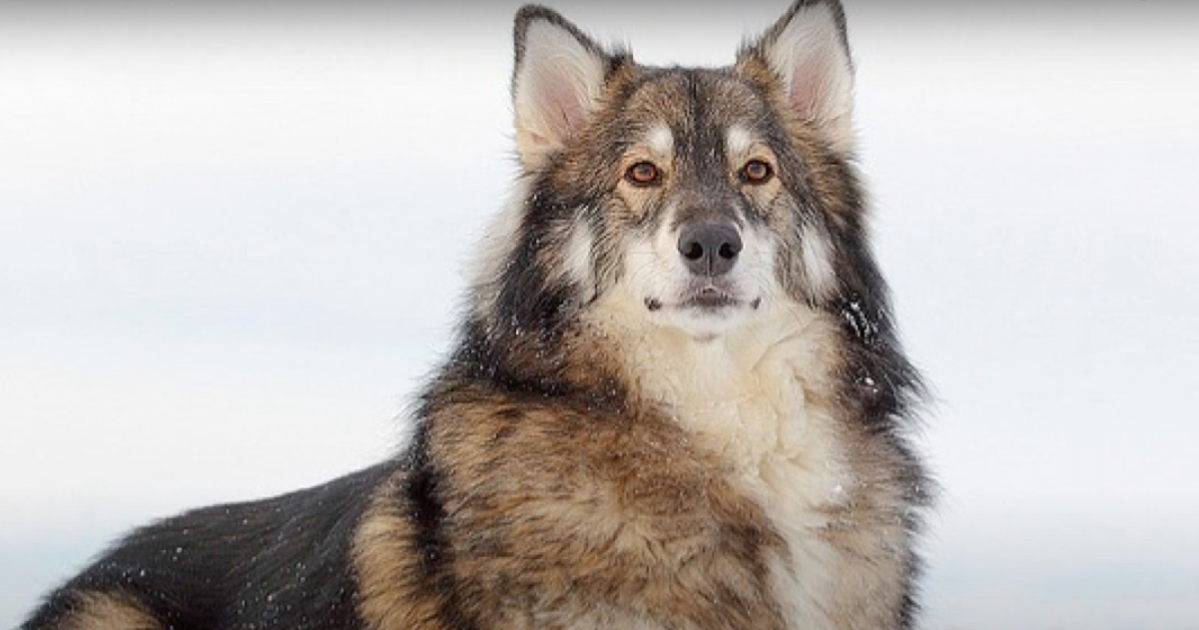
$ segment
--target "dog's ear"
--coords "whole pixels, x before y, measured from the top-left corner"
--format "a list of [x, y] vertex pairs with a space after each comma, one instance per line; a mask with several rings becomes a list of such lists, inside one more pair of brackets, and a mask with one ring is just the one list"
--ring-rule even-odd
[[757, 39], [743, 47], [738, 56], [737, 69], [744, 77], [772, 82], [779, 87], [787, 105], [798, 115], [799, 119], [821, 130], [835, 150], [849, 152], [853, 150], [854, 138], [852, 117], [853, 101], [853, 69], [848, 43], [844, 12], [838, 0], [798, 0], [780, 20]]
[[515, 22], [515, 63], [511, 89], [514, 107], [516, 139], [521, 161], [528, 170], [540, 166], [547, 154], [562, 147], [592, 112], [600, 95], [613, 60], [603, 49], [557, 13], [544, 7], [530, 5], [522, 8], [517, 14]]

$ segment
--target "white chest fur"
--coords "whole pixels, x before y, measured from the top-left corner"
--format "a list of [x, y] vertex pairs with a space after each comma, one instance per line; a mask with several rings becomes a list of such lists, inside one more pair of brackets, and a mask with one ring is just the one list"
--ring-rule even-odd
[[829, 407], [834, 396], [832, 374], [836, 354], [835, 323], [825, 316], [792, 304], [775, 312], [757, 313], [752, 324], [726, 336], [701, 342], [662, 328], [646, 328], [628, 338], [627, 357], [642, 394], [672, 412], [676, 421], [691, 431], [698, 443], [723, 457], [733, 471], [734, 483], [761, 505], [788, 546], [789, 556], [776, 559], [772, 576], [779, 600], [794, 627], [832, 627], [823, 609], [839, 562], [837, 550], [815, 534], [828, 524], [830, 510], [844, 502], [853, 477], [846, 462], [844, 440]]

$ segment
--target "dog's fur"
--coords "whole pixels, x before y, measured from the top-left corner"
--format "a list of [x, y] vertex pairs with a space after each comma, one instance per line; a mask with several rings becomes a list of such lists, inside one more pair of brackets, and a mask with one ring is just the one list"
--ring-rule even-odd
[[548, 8], [528, 6], [516, 15], [513, 96], [521, 174], [512, 200], [482, 246], [456, 348], [419, 401], [413, 439], [398, 458], [326, 485], [258, 502], [201, 509], [139, 529], [52, 595], [22, 627], [28, 630], [368, 629], [373, 630], [597, 629], [764, 630], [910, 628], [918, 560], [913, 545], [928, 483], [905, 436], [922, 390], [896, 339], [885, 286], [868, 246], [863, 195], [853, 165], [852, 73], [843, 12], [836, 0], [800, 0], [770, 30], [744, 45], [731, 68], [660, 68], [637, 65], [626, 51], [607, 51]]

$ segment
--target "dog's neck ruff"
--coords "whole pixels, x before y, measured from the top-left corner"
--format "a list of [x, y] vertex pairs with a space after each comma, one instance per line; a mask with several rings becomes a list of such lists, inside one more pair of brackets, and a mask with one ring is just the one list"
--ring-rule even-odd
[[[620, 365], [640, 402], [657, 407], [690, 432], [703, 445], [722, 455], [734, 470], [752, 477], [773, 461], [826, 470], [835, 469], [840, 456], [823, 448], [839, 441], [830, 434], [835, 422], [831, 410], [836, 392], [836, 369], [839, 359], [838, 323], [830, 316], [794, 302], [770, 299], [744, 323], [718, 336], [693, 337], [684, 331], [627, 317], [627, 312], [606, 313], [603, 304], [594, 305], [590, 321], [618, 345]], [[823, 499], [813, 495], [813, 503]]]
[[844, 447], [846, 439], [835, 412], [840, 341], [836, 319], [784, 298], [765, 301], [751, 319], [717, 338], [697, 340], [682, 331], [633, 318], [619, 308], [607, 312], [602, 303], [594, 305], [591, 322], [619, 345], [622, 367], [640, 403], [654, 406], [690, 432], [697, 444], [721, 456], [736, 487], [761, 505], [787, 544], [787, 556], [776, 559], [772, 577], [781, 603], [802, 626], [830, 627], [817, 604], [836, 578], [819, 570], [823, 562], [807, 563], [805, 558], [822, 557], [831, 550], [816, 533], [832, 525], [833, 515], [846, 506], [855, 483]]

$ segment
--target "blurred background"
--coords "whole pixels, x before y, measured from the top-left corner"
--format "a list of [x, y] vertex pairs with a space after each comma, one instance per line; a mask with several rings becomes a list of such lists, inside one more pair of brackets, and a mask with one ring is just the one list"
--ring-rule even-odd
[[[256, 498], [324, 481], [387, 457], [401, 440], [406, 403], [446, 350], [463, 285], [460, 269], [514, 175], [508, 94], [514, 2], [50, 2], [0, 3], [0, 521], [0, 627], [14, 627], [43, 594], [133, 525], [201, 504]], [[877, 250], [894, 288], [905, 343], [937, 393], [921, 441], [946, 491], [928, 532], [923, 627], [935, 630], [1193, 630], [1199, 627], [1199, 425], [1194, 397], [1199, 368], [1199, 4], [1179, 2], [847, 2], [857, 81], [861, 163], [872, 190]], [[629, 42], [641, 62], [727, 65], [744, 35], [764, 29], [786, 10], [787, 1], [668, 4], [570, 1], [553, 5], [602, 41]]]

